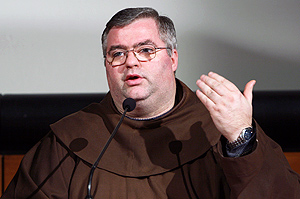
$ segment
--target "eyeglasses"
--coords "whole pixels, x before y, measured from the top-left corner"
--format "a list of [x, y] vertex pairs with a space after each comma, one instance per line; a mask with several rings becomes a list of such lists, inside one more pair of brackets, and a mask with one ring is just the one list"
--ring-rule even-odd
[[167, 47], [155, 47], [152, 45], [142, 45], [136, 47], [131, 50], [118, 49], [114, 49], [109, 51], [106, 56], [104, 56], [109, 64], [114, 67], [115, 66], [123, 65], [126, 61], [128, 56], [128, 53], [132, 50], [136, 58], [140, 61], [149, 61], [155, 58], [156, 56], [156, 52], [162, 49], [167, 49], [171, 50], [171, 48]]

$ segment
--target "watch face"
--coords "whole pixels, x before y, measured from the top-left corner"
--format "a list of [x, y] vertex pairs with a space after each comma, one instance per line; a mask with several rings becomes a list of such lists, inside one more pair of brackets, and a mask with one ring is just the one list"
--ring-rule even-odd
[[248, 140], [251, 138], [253, 133], [252, 128], [247, 128], [246, 130], [245, 128], [244, 137], [247, 141]]

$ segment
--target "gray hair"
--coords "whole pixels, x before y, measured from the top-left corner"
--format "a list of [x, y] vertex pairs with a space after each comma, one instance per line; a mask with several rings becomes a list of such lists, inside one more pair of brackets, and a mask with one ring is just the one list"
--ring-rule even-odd
[[130, 24], [134, 21], [138, 19], [145, 18], [152, 18], [155, 20], [158, 27], [160, 38], [166, 45], [167, 47], [171, 49], [170, 52], [168, 49], [168, 53], [170, 57], [172, 54], [172, 50], [175, 49], [177, 48], [177, 44], [176, 33], [174, 25], [171, 19], [166, 16], [160, 16], [157, 11], [152, 8], [149, 8], [145, 7], [143, 8], [127, 8], [122, 10], [117, 13], [110, 19], [106, 25], [106, 27], [102, 34], [101, 40], [102, 44], [103, 56], [107, 55], [106, 54], [107, 48], [107, 37], [110, 30], [114, 27], [123, 27]]

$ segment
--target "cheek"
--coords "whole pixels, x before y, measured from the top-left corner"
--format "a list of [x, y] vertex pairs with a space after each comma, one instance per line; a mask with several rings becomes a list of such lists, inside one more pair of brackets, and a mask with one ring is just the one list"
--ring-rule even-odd
[[106, 68], [107, 79], [108, 78], [109, 80], [109, 78], [115, 81], [118, 81], [122, 79], [122, 75], [124, 74], [123, 68], [119, 66], [120, 67], [114, 67], [114, 68], [110, 66], [108, 67], [110, 68]]
[[112, 90], [112, 88], [116, 88], [118, 84], [120, 78], [120, 74], [116, 71], [118, 70], [109, 69], [106, 69], [106, 72], [107, 80], [110, 90]]
[[158, 78], [163, 79], [173, 78], [174, 77], [174, 73], [171, 62], [169, 59], [165, 59], [167, 60], [161, 60], [161, 62], [157, 64], [160, 64], [160, 66], [158, 70], [156, 70], [156, 74]]

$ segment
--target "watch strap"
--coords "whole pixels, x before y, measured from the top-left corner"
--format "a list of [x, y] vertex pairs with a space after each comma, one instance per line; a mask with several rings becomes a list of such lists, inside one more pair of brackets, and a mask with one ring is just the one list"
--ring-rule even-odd
[[[235, 140], [231, 142], [227, 141], [227, 146], [229, 149], [233, 149], [245, 143], [252, 137], [253, 133], [253, 127], [248, 127], [244, 129], [243, 129], [238, 138]], [[250, 136], [248, 135], [251, 134]]]

